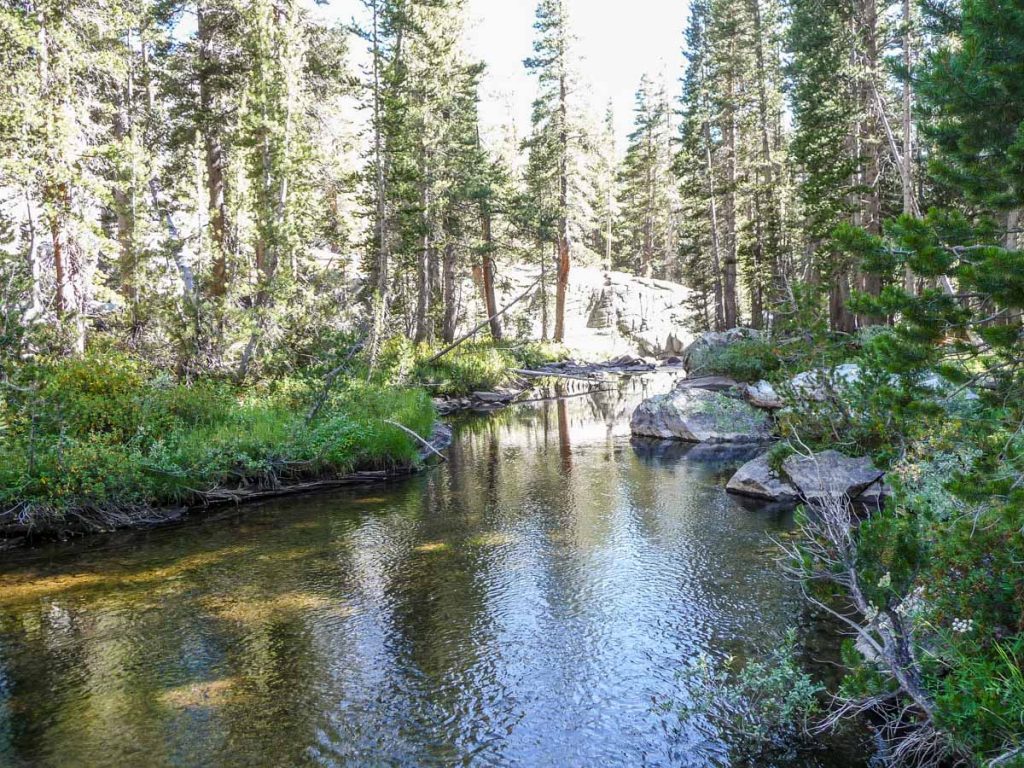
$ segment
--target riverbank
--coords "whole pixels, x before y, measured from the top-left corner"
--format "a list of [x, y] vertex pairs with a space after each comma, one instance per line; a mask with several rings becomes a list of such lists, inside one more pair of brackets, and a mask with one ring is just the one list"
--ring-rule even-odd
[[438, 419], [440, 406], [477, 391], [515, 386], [525, 390], [516, 368], [547, 365], [565, 354], [559, 348], [534, 343], [505, 348], [486, 343], [467, 343], [438, 358], [436, 350], [397, 339], [385, 343], [372, 376], [363, 360], [348, 358], [339, 369], [297, 371], [292, 376], [240, 385], [211, 373], [185, 382], [137, 357], [114, 351], [92, 351], [82, 357], [38, 361], [19, 367], [17, 380], [4, 382], [0, 404], [0, 549], [48, 539], [167, 524], [209, 507], [344, 486], [382, 482], [411, 474], [439, 455], [451, 433]]
[[423, 462], [423, 447], [415, 436], [432, 436], [438, 417], [428, 394], [422, 389], [348, 379], [329, 388], [313, 378], [285, 379], [244, 389], [212, 378], [182, 384], [137, 360], [115, 353], [95, 353], [79, 359], [67, 359], [36, 365], [17, 389], [9, 388], [2, 413], [3, 440], [0, 444], [0, 538], [22, 541], [157, 524], [178, 518], [190, 509], [243, 500], [324, 483], [369, 482], [408, 473]]

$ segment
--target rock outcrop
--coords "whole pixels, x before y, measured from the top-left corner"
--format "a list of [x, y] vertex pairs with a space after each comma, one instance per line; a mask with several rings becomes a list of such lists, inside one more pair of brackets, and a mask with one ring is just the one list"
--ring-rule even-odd
[[882, 480], [884, 473], [876, 468], [868, 457], [851, 458], [832, 449], [811, 456], [793, 455], [787, 458], [782, 465], [785, 475], [799, 491], [802, 498], [814, 502], [837, 496], [855, 500], [868, 488]]
[[843, 498], [865, 506], [879, 508], [891, 491], [884, 481], [884, 473], [876, 468], [868, 457], [852, 458], [830, 449], [812, 456], [793, 455], [784, 460], [781, 473], [772, 469], [768, 461], [768, 454], [763, 454], [744, 465], [734, 473], [726, 487], [729, 492], [766, 501], [792, 503], [803, 500], [813, 504], [820, 503], [829, 498]]
[[831, 369], [815, 369], [803, 372], [796, 376], [789, 382], [794, 394], [804, 399], [822, 402], [828, 400], [831, 395], [855, 384], [860, 381], [862, 374], [860, 366], [853, 364], [844, 364]]
[[[690, 308], [691, 290], [679, 284], [584, 266], [573, 266], [566, 295], [565, 333], [567, 347], [586, 360], [603, 360], [619, 355], [647, 356], [658, 358], [681, 354], [695, 337], [690, 330], [693, 314]], [[502, 318], [507, 337], [541, 338], [542, 294], [536, 290]], [[536, 282], [539, 273], [533, 267], [500, 265], [496, 288], [498, 306], [506, 306]], [[464, 309], [460, 314], [460, 330], [467, 330], [486, 318], [479, 286], [467, 280], [463, 286]], [[553, 323], [554, 299], [554, 276], [548, 283], [548, 318]], [[548, 336], [553, 331], [549, 323]]]
[[754, 498], [777, 502], [796, 502], [799, 498], [799, 492], [795, 486], [770, 467], [768, 454], [764, 454], [741, 466], [727, 483], [727, 491]]
[[771, 384], [764, 379], [752, 384], [748, 384], [743, 387], [743, 392], [744, 396], [749, 403], [756, 407], [768, 410], [777, 410], [784, 407], [784, 403]]
[[770, 422], [767, 415], [741, 400], [708, 389], [685, 388], [647, 399], [634, 412], [630, 424], [633, 435], [698, 442], [717, 443], [756, 442], [769, 440], [771, 436]]
[[688, 377], [679, 381], [676, 386], [677, 389], [702, 389], [715, 392], [729, 392], [736, 391], [740, 385], [737, 381], [729, 377], [717, 376], [703, 376], [694, 378]]

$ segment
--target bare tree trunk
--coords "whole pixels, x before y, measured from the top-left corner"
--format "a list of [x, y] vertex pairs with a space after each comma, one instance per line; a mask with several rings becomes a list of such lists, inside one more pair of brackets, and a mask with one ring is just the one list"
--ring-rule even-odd
[[482, 266], [481, 264], [483, 294], [486, 310], [490, 319], [490, 328], [492, 339], [496, 341], [501, 341], [503, 337], [501, 321], [497, 314], [497, 305], [494, 282], [495, 274], [495, 268], [493, 256], [494, 242], [493, 244], [492, 215], [489, 205], [485, 201], [481, 205], [481, 231], [483, 243]]
[[565, 314], [566, 296], [570, 272], [570, 262], [571, 252], [568, 213], [569, 180], [568, 175], [568, 127], [567, 86], [564, 70], [560, 77], [559, 86], [560, 90], [559, 97], [560, 128], [559, 141], [560, 148], [559, 169], [559, 209], [560, 213], [558, 225], [558, 264], [556, 280], [556, 299], [554, 341], [558, 343], [565, 341]]
[[457, 295], [457, 273], [456, 266], [457, 256], [455, 244], [450, 237], [443, 250], [442, 265], [442, 288], [443, 312], [442, 335], [445, 343], [451, 343], [455, 339], [457, 327], [458, 310]]
[[704, 130], [706, 170], [709, 198], [709, 213], [711, 229], [712, 246], [711, 250], [715, 306], [715, 329], [720, 331], [725, 329], [724, 295], [722, 280], [723, 276], [720, 256], [721, 242], [718, 218], [716, 192], [714, 180], [714, 166], [711, 153], [711, 144], [710, 125], [705, 121]]

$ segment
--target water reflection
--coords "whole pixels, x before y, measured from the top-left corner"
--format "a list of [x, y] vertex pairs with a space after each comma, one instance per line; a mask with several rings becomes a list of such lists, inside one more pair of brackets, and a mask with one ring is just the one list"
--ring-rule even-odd
[[[749, 655], [771, 647], [790, 625], [803, 626], [809, 642], [821, 642], [798, 594], [778, 577], [769, 536], [791, 527], [787, 513], [741, 508], [721, 491], [722, 479], [740, 457], [674, 444], [630, 443], [627, 416], [640, 398], [671, 385], [655, 376], [580, 396], [579, 385], [559, 384], [561, 398], [462, 423], [447, 465], [398, 486], [277, 502], [172, 529], [115, 536], [37, 550], [8, 559], [0, 578], [0, 764], [16, 766], [513, 765], [520, 766], [729, 765], [731, 741], [697, 718], [682, 721], [665, 703], [685, 704], [688, 691], [676, 672], [696, 653]], [[792, 756], [784, 765], [855, 766], [857, 755], [830, 744], [830, 750]]]

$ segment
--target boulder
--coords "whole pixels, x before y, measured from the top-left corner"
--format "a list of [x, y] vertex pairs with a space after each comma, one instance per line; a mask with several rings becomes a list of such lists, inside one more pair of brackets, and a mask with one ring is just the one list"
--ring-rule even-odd
[[795, 394], [805, 399], [823, 402], [829, 399], [831, 393], [841, 390], [858, 382], [862, 374], [860, 366], [853, 364], [844, 364], [831, 369], [814, 369], [797, 374], [789, 383]]
[[777, 502], [796, 502], [799, 498], [799, 493], [796, 487], [769, 466], [768, 454], [764, 454], [741, 466], [729, 481], [726, 487], [728, 492], [759, 499]]
[[961, 398], [968, 401], [975, 401], [979, 399], [978, 394], [970, 388], [961, 390], [945, 378], [934, 372], [927, 372], [919, 378], [916, 383], [918, 387], [939, 395], [946, 396], [957, 392], [957, 397]]
[[480, 391], [472, 393], [472, 397], [478, 401], [489, 404], [502, 404], [507, 403], [514, 399], [517, 393], [512, 392], [487, 392]]
[[765, 441], [771, 438], [770, 423], [767, 415], [742, 401], [717, 392], [691, 388], [677, 390], [645, 400], [634, 411], [631, 421], [631, 430], [634, 435], [698, 442], [722, 443], [731, 442], [754, 442]]
[[849, 499], [856, 499], [870, 486], [879, 482], [885, 474], [874, 466], [868, 457], [851, 458], [831, 449], [808, 457], [800, 455], [792, 455], [783, 462], [783, 471], [800, 493], [801, 497], [811, 502], [820, 501], [833, 496], [844, 496]]
[[762, 338], [761, 332], [751, 328], [735, 328], [722, 332], [705, 332], [688, 346], [682, 356], [686, 368], [691, 374], [701, 372], [707, 368], [711, 355], [721, 349], [738, 342], [750, 340], [758, 340]]
[[738, 382], [732, 378], [720, 376], [702, 376], [704, 377], [687, 378], [680, 381], [676, 384], [676, 389], [702, 389], [717, 392], [728, 392], [733, 390], [739, 386]]
[[893, 493], [893, 489], [885, 481], [883, 477], [863, 491], [855, 500], [858, 505], [865, 507], [872, 511], [877, 511], [882, 509], [886, 500], [892, 497]]
[[776, 392], [770, 383], [764, 380], [761, 380], [753, 384], [748, 384], [744, 386], [743, 393], [747, 401], [752, 405], [756, 407], [768, 410], [775, 410], [783, 408], [784, 404], [781, 398]]

